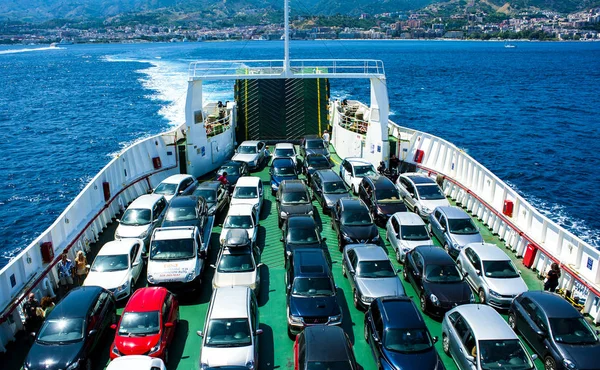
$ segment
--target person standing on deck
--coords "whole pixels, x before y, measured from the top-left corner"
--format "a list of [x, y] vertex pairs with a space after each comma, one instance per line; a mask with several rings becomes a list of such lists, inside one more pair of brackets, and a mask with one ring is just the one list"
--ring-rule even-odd
[[544, 285], [544, 290], [546, 291], [555, 292], [555, 291], [559, 284], [559, 279], [561, 275], [560, 269], [557, 263], [552, 263], [551, 268], [547, 273]]
[[217, 179], [217, 181], [221, 182], [221, 183], [226, 186], [230, 183], [229, 182], [227, 178], [228, 175], [227, 172], [223, 172]]
[[330, 135], [327, 130], [324, 130], [324, 132], [322, 136], [324, 143], [327, 149], [328, 147], [329, 149]]
[[73, 284], [73, 277], [74, 265], [72, 261], [67, 258], [67, 252], [65, 251], [62, 255], [61, 261], [58, 262], [57, 267], [59, 279], [59, 289], [62, 297], [72, 286]]
[[76, 271], [77, 284], [80, 286], [82, 285], [87, 275], [87, 261], [83, 251], [78, 251], [75, 259]]

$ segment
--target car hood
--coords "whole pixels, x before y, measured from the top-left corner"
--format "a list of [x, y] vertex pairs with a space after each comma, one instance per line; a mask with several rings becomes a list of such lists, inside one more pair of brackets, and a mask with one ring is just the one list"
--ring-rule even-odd
[[325, 148], [321, 148], [319, 149], [305, 149], [306, 154], [307, 156], [311, 154], [319, 154], [323, 155], [327, 157], [330, 155], [329, 151]]
[[339, 199], [350, 198], [350, 195], [347, 193], [343, 193], [339, 194], [335, 193], [336, 194], [330, 194], [324, 193], [323, 196], [328, 207], [330, 207], [334, 205]]
[[[197, 257], [194, 257], [187, 260], [172, 260], [174, 261], [149, 260], [147, 270], [148, 275], [152, 275], [153, 279], [158, 282], [181, 281], [185, 279], [188, 274], [196, 270]], [[200, 266], [202, 266], [204, 260], [200, 260]]]
[[557, 345], [560, 350], [564, 355], [564, 357], [576, 363], [576, 368], [581, 369], [591, 369], [598, 368], [598, 360], [595, 356], [600, 352], [600, 343], [597, 342], [596, 344], [586, 345], [574, 345], [561, 343], [557, 343]]
[[142, 355], [149, 351], [152, 347], [156, 345], [160, 339], [160, 333], [155, 335], [126, 337], [117, 335], [115, 338], [114, 343], [121, 354], [125, 355]]
[[486, 277], [486, 281], [490, 289], [495, 291], [502, 295], [510, 295], [515, 296], [519, 294], [528, 290], [527, 286], [520, 276], [515, 278], [509, 278], [503, 279]]
[[444, 199], [441, 199], [437, 200], [420, 200], [421, 205], [422, 205], [426, 207], [431, 211], [433, 211], [436, 207], [441, 206], [450, 206], [448, 200]]
[[193, 219], [191, 220], [171, 221], [164, 220], [161, 226], [162, 227], [166, 227], [185, 226], [195, 226], [199, 227], [201, 222], [197, 219]]
[[330, 169], [330, 167], [328, 166], [316, 166], [318, 167], [312, 166], [308, 166], [307, 169], [308, 173], [312, 174], [316, 171], [319, 170], [323, 170]]
[[240, 154], [238, 153], [233, 156], [232, 160], [237, 161], [244, 162], [248, 163], [249, 162], [255, 161], [258, 157], [258, 153], [252, 154]]
[[424, 289], [430, 294], [434, 294], [438, 298], [440, 302], [446, 302], [451, 304], [456, 303], [469, 303], [472, 294], [469, 285], [464, 281], [453, 283], [435, 283], [424, 281]]
[[361, 293], [365, 296], [372, 297], [397, 296], [401, 296], [405, 295], [404, 289], [399, 278], [397, 277], [383, 278], [357, 278], [356, 283]]
[[30, 369], [42, 369], [47, 370], [60, 369], [64, 369], [75, 360], [78, 359], [83, 348], [84, 341], [82, 340], [78, 342], [56, 345], [49, 345], [41, 344], [36, 341], [31, 348], [25, 360], [25, 364], [27, 364]]
[[260, 201], [260, 197], [252, 198], [238, 198], [232, 197], [230, 203], [230, 207], [236, 205], [242, 204], [253, 205], [258, 205]]
[[381, 212], [385, 215], [392, 215], [397, 212], [406, 212], [407, 210], [405, 204], [401, 201], [398, 202], [382, 203], [378, 203], [378, 207]]
[[271, 175], [271, 181], [278, 185], [279, 184], [283, 181], [286, 180], [293, 180], [298, 179], [298, 176], [296, 175], [278, 176], [280, 175]]
[[100, 272], [90, 271], [87, 277], [86, 277], [83, 285], [88, 286], [98, 286], [102, 287], [106, 289], [113, 289], [118, 287], [125, 283], [129, 275], [127, 270], [119, 270], [121, 271], [105, 272]]
[[305, 317], [322, 317], [339, 315], [341, 311], [337, 300], [337, 296], [315, 297], [302, 297], [290, 296], [289, 303], [289, 310], [291, 315]]
[[429, 240], [401, 240], [400, 243], [402, 248], [406, 248], [410, 250], [411, 250], [419, 246], [429, 246], [434, 245], [432, 239], [427, 239]]
[[137, 226], [120, 224], [119, 224], [116, 231], [120, 238], [138, 238], [142, 233], [147, 232], [150, 228], [152, 224], [149, 224]]
[[483, 239], [480, 233], [476, 233], [478, 234], [452, 234], [452, 238], [459, 246], [463, 247], [466, 245], [470, 243], [483, 243]]
[[307, 214], [311, 211], [313, 210], [313, 206], [311, 203], [301, 204], [296, 204], [292, 205], [280, 203], [280, 210], [289, 214]]
[[322, 244], [318, 242], [307, 244], [290, 243], [286, 242], [285, 245], [285, 249], [286, 253], [288, 251], [292, 252], [296, 249], [301, 248], [303, 249], [308, 248], [323, 248]]
[[253, 346], [221, 348], [202, 346], [201, 363], [205, 363], [209, 365], [209, 367], [228, 366], [238, 366], [245, 367], [248, 362], [255, 361], [254, 356], [254, 350]]
[[373, 224], [369, 225], [363, 226], [350, 226], [342, 225], [341, 228], [342, 234], [358, 241], [368, 241], [375, 237], [379, 233], [377, 227]]
[[435, 369], [438, 362], [438, 357], [434, 347], [433, 347], [425, 352], [413, 353], [402, 353], [391, 351], [384, 349], [384, 353], [389, 361], [393, 366], [393, 368], [402, 370], [407, 369]]
[[249, 286], [256, 282], [257, 275], [256, 270], [249, 272], [225, 273], [219, 272], [215, 272], [213, 280], [213, 285], [217, 287], [242, 286]]

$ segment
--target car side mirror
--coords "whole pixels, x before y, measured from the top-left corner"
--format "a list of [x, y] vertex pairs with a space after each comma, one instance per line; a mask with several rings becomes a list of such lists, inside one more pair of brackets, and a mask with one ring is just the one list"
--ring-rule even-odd
[[199, 331], [196, 332], [196, 333], [199, 337], [203, 337], [204, 335], [204, 333], [203, 332], [199, 330]]
[[284, 242], [284, 238], [282, 236], [280, 239], [280, 242]]
[[546, 336], [546, 332], [538, 328], [536, 331], [536, 334], [540, 337], [544, 337]]
[[538, 359], [538, 355], [536, 354], [532, 354], [531, 357], [533, 361], [537, 360]]
[[88, 332], [88, 336], [92, 336], [96, 334], [97, 332], [97, 330], [96, 329], [92, 329]]
[[481, 270], [477, 269], [476, 271], [475, 269], [476, 274], [480, 276], [481, 276]]
[[110, 327], [113, 331], [114, 330], [117, 328], [117, 325], [115, 324], [111, 324]]
[[322, 239], [322, 242], [326, 242], [327, 240], [326, 236], [325, 238]]
[[165, 328], [170, 328], [174, 327], [174, 323], [172, 322], [168, 322], [166, 323], [165, 324]]
[[379, 337], [374, 333], [373, 335], [372, 333], [372, 338], [374, 342], [379, 343]]
[[263, 264], [265, 263], [258, 263], [256, 267], [259, 268], [265, 265]]
[[263, 334], [263, 330], [261, 329], [257, 329], [255, 333], [255, 335], [259, 335]]
[[286, 288], [286, 289], [288, 293], [291, 289], [291, 285], [288, 284]]
[[216, 265], [214, 264], [210, 264], [209, 266], [214, 269], [216, 269]]
[[403, 269], [399, 268], [396, 270], [396, 273], [400, 273], [402, 270]]
[[468, 355], [466, 356], [465, 356], [468, 361], [474, 364], [475, 364], [475, 357]]
[[119, 223], [122, 221], [119, 219], [114, 220], [118, 223]]
[[432, 339], [433, 343], [437, 343], [439, 339], [437, 336], [434, 336]]

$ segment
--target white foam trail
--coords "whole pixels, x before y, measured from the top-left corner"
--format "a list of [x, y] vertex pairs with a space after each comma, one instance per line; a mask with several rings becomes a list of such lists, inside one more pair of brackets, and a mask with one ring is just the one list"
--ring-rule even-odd
[[50, 50], [61, 50], [65, 48], [57, 47], [43, 47], [41, 48], [28, 48], [12, 50], [2, 50], [0, 51], [0, 55], [11, 54], [29, 52], [45, 51]]

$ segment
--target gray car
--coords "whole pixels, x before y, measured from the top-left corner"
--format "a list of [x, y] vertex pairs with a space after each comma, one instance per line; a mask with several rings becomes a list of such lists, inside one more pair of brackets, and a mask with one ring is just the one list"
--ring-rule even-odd
[[477, 227], [473, 222], [471, 218], [465, 211], [458, 207], [452, 206], [444, 206], [440, 207], [436, 207], [429, 217], [429, 225], [431, 233], [435, 236], [449, 254], [456, 258], [462, 248], [469, 243], [483, 243], [484, 241]]
[[441, 206], [448, 206], [450, 205], [443, 192], [433, 178], [428, 178], [425, 174], [419, 173], [403, 173], [396, 179], [396, 184], [406, 204], [408, 209], [419, 215], [426, 220], [436, 207]]
[[232, 160], [241, 162], [245, 162], [250, 170], [255, 170], [259, 168], [262, 164], [267, 162], [270, 155], [267, 147], [265, 143], [261, 141], [243, 141], [236, 150]]
[[413, 213], [405, 212], [397, 212], [389, 218], [386, 224], [386, 236], [392, 248], [395, 252], [396, 260], [403, 263], [406, 257], [406, 253], [418, 246], [425, 245], [433, 245], [425, 224], [421, 217]]
[[343, 275], [348, 278], [353, 292], [353, 299], [355, 307], [360, 308], [368, 307], [375, 298], [387, 296], [404, 296], [405, 292], [397, 272], [392, 265], [385, 250], [379, 246], [372, 244], [356, 244], [346, 246], [343, 253], [342, 270]]
[[330, 213], [333, 206], [339, 199], [346, 198], [351, 198], [351, 197], [342, 179], [331, 169], [321, 170], [315, 171], [311, 177], [310, 184], [314, 200], [315, 199], [322, 205], [324, 214]]
[[447, 312], [442, 322], [442, 344], [444, 352], [453, 358], [458, 368], [463, 370], [498, 369], [524, 370], [535, 369], [533, 362], [537, 357], [536, 355], [530, 356], [523, 346], [515, 333], [501, 315], [492, 308], [488, 306], [477, 304], [468, 304], [459, 306]]
[[494, 244], [484, 243], [474, 243], [466, 246], [459, 255], [457, 261], [458, 268], [462, 271], [467, 281], [478, 295], [481, 303], [485, 303], [495, 307], [504, 309], [509, 308], [514, 298], [518, 295], [528, 290], [527, 285], [521, 277], [519, 272], [512, 262], [508, 255]]

